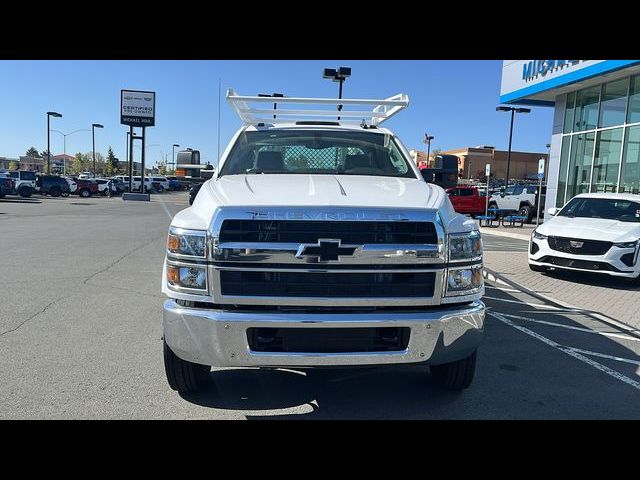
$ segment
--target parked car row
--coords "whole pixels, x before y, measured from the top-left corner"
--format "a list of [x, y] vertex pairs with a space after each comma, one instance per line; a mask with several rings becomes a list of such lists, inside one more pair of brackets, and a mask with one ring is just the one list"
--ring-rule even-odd
[[[95, 195], [118, 195], [129, 190], [129, 176], [120, 175], [109, 178], [89, 178], [86, 173], [75, 176], [44, 175], [31, 171], [0, 171], [0, 199], [6, 195], [18, 195], [24, 198], [29, 198], [34, 192], [43, 195], [50, 195], [55, 197], [73, 194], [86, 198]], [[167, 190], [175, 191], [189, 189], [191, 184], [173, 177], [159, 176], [145, 177], [145, 191], [155, 193], [161, 193]], [[133, 176], [133, 191], [140, 190], [141, 176]]]

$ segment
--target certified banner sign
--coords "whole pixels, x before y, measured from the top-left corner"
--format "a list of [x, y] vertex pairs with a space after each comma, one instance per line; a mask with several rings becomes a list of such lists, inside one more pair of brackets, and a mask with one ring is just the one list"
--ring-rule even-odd
[[141, 91], [121, 90], [121, 124], [125, 125], [143, 127], [155, 125], [155, 92]]

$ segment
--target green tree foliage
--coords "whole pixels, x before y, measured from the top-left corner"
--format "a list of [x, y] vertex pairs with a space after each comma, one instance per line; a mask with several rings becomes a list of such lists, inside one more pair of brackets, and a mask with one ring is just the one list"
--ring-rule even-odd
[[13, 160], [12, 159], [9, 163], [9, 170], [17, 170], [17, 163]]
[[40, 154], [36, 148], [32, 146], [26, 151], [25, 155], [31, 157], [36, 158], [40, 158], [41, 156]]

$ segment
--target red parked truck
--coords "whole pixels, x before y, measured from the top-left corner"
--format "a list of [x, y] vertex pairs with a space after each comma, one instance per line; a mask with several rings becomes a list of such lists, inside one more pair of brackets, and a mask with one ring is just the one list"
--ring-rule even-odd
[[458, 186], [445, 189], [453, 206], [455, 211], [462, 214], [468, 214], [474, 217], [485, 213], [486, 205], [486, 195], [484, 191], [479, 191], [477, 187], [469, 186]]

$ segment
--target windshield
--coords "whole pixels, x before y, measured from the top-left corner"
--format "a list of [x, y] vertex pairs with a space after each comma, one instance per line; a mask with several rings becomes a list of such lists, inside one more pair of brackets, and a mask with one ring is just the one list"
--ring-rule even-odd
[[328, 130], [270, 130], [246, 132], [240, 135], [221, 171], [221, 175], [252, 174], [272, 173], [277, 174], [322, 174], [345, 175], [365, 175], [416, 178], [413, 171], [390, 135], [377, 133]]
[[587, 218], [596, 218], [614, 220], [625, 222], [633, 222], [640, 223], [640, 203], [628, 200], [601, 198], [573, 198], [562, 210], [557, 216]]

